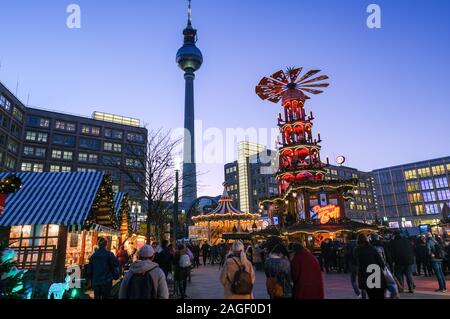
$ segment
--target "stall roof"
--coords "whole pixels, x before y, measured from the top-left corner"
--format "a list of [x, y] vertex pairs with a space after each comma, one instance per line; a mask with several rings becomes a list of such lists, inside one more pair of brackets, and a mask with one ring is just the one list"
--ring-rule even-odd
[[125, 197], [126, 197], [126, 193], [122, 192], [116, 192], [114, 195], [114, 212], [117, 217], [121, 216], [121, 212], [120, 210], [122, 206], [122, 202]]
[[[21, 189], [8, 195], [6, 200], [4, 212], [0, 217], [0, 226], [54, 224], [71, 226], [83, 224], [91, 210], [95, 197], [105, 175], [101, 172], [75, 172], [71, 173], [53, 172], [36, 173], [32, 172], [23, 172], [25, 173], [13, 173], [23, 181]], [[0, 173], [0, 179], [3, 179], [12, 173]]]

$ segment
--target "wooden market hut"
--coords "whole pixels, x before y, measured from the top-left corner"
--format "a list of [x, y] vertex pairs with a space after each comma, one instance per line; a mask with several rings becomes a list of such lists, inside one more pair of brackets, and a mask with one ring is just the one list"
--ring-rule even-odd
[[[22, 187], [17, 191], [7, 196], [3, 212], [0, 216], [0, 233], [2, 237], [8, 239], [11, 247], [17, 251], [19, 267], [40, 271], [45, 271], [50, 274], [49, 280], [61, 280], [65, 272], [66, 267], [70, 265], [84, 265], [94, 250], [99, 236], [107, 238], [111, 249], [117, 246], [120, 239], [119, 220], [115, 215], [114, 206], [114, 195], [110, 176], [100, 172], [74, 172], [70, 173], [50, 172], [38, 173], [28, 172], [14, 174], [22, 180]], [[9, 173], [0, 173], [1, 179]]]

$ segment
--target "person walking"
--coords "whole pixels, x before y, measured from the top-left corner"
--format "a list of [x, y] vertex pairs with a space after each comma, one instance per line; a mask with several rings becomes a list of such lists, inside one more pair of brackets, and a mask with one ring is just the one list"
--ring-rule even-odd
[[155, 256], [155, 252], [152, 246], [148, 245], [144, 245], [138, 253], [138, 260], [131, 265], [121, 284], [119, 292], [119, 299], [169, 299], [169, 292], [166, 279], [166, 275], [162, 269], [152, 260]]
[[256, 271], [261, 271], [263, 268], [262, 255], [262, 251], [261, 247], [257, 244], [255, 245], [254, 256], [254, 262], [256, 269]]
[[206, 266], [207, 259], [209, 255], [210, 247], [208, 243], [206, 241], [201, 247], [202, 257], [203, 261], [203, 265]]
[[425, 277], [428, 277], [429, 275], [427, 264], [427, 258], [428, 260], [427, 251], [427, 247], [426, 240], [425, 236], [421, 235], [418, 240], [415, 251], [417, 268], [417, 273], [419, 276], [422, 274], [422, 270], [423, 268], [423, 273]]
[[[370, 299], [385, 299], [386, 279], [384, 275], [385, 264], [377, 250], [370, 244], [365, 234], [358, 234], [358, 244], [355, 250], [355, 255], [358, 268], [358, 282], [359, 288], [365, 291]], [[377, 264], [379, 268], [379, 278], [374, 278], [377, 285], [372, 286], [368, 285], [369, 276], [372, 276], [373, 272], [368, 266], [372, 267]]]
[[252, 294], [253, 287], [256, 277], [252, 264], [248, 261], [244, 249], [244, 244], [240, 241], [236, 241], [232, 246], [230, 255], [226, 259], [220, 274], [220, 281], [224, 288], [224, 299], [253, 299], [253, 292]]
[[324, 267], [326, 272], [328, 273], [332, 269], [333, 253], [332, 241], [328, 238], [329, 239], [324, 240], [321, 245], [321, 252], [324, 263]]
[[121, 245], [118, 252], [116, 256], [118, 260], [120, 268], [120, 273], [123, 274], [125, 266], [127, 265], [130, 260], [130, 258], [127, 251], [125, 249], [123, 245]]
[[108, 251], [106, 247], [108, 242], [105, 238], [98, 238], [98, 248], [90, 258], [89, 261], [89, 275], [91, 279], [95, 299], [109, 299], [111, 296], [112, 284], [113, 280], [119, 279], [120, 275], [120, 267], [119, 262], [112, 252]]
[[266, 285], [267, 291], [271, 299], [292, 298], [291, 272], [291, 267], [290, 262], [288, 258], [288, 254], [287, 250], [281, 242], [273, 247], [270, 251], [269, 255], [265, 263]]
[[183, 244], [179, 244], [177, 252], [176, 250], [173, 260], [174, 270], [175, 287], [178, 291], [181, 299], [187, 298], [186, 291], [187, 285], [187, 281], [191, 267], [191, 260], [187, 252], [186, 248]]
[[445, 276], [443, 272], [442, 264], [446, 254], [442, 245], [430, 234], [432, 233], [427, 233], [427, 252], [430, 257], [433, 270], [437, 279], [439, 287], [435, 292], [446, 292], [446, 283]]
[[394, 238], [391, 242], [391, 251], [394, 264], [394, 272], [400, 285], [399, 289], [401, 293], [404, 289], [404, 277], [406, 277], [409, 293], [414, 293], [415, 287], [413, 276], [414, 254], [414, 249], [409, 239], [405, 238], [401, 233], [397, 232]]
[[155, 263], [157, 263], [162, 271], [163, 271], [166, 277], [166, 279], [169, 273], [172, 269], [172, 256], [169, 250], [168, 245], [169, 244], [168, 240], [163, 240], [161, 243], [160, 251], [159, 252], [154, 259]]
[[347, 235], [347, 243], [345, 247], [345, 257], [348, 271], [350, 272], [350, 279], [352, 287], [358, 299], [368, 299], [365, 291], [359, 289], [358, 280], [358, 271], [357, 262], [355, 254], [355, 250], [357, 246], [357, 240], [356, 242], [357, 237], [356, 233], [352, 232]]
[[291, 262], [291, 269], [293, 284], [293, 299], [324, 299], [324, 287], [323, 278], [319, 263], [317, 259], [310, 251], [296, 242], [293, 246], [294, 256]]

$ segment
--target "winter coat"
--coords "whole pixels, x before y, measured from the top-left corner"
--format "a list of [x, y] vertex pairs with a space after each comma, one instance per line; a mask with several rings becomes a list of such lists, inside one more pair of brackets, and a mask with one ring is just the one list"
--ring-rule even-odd
[[351, 240], [346, 244], [345, 249], [345, 257], [347, 266], [350, 272], [355, 273], [357, 272], [357, 262], [355, 256], [355, 249], [357, 246], [357, 244], [355, 240]]
[[290, 263], [288, 259], [284, 257], [279, 257], [278, 255], [270, 254], [268, 259], [265, 261], [265, 265], [264, 269], [265, 271], [266, 277], [276, 278], [279, 283], [283, 285], [284, 294], [283, 298], [291, 298], [292, 296], [291, 271], [291, 267]]
[[172, 270], [172, 256], [170, 253], [169, 249], [165, 246], [160, 252], [154, 260], [159, 266], [167, 276], [168, 272]]
[[[370, 274], [367, 271], [368, 266], [375, 264], [379, 266], [383, 270], [385, 269], [385, 265], [383, 260], [378, 251], [370, 243], [366, 243], [362, 245], [358, 245], [355, 250], [355, 255], [358, 267], [358, 284], [360, 289], [368, 290], [367, 281]], [[381, 288], [386, 288], [386, 279], [382, 273], [381, 275]]]
[[186, 251], [178, 251], [174, 253], [173, 261], [174, 275], [174, 279], [178, 281], [182, 281], [186, 280], [190, 272], [191, 268], [189, 267], [180, 267], [180, 259], [182, 255], [187, 255]]
[[127, 264], [129, 260], [129, 256], [126, 250], [120, 250], [117, 254], [117, 258], [119, 263], [121, 267], [123, 267]]
[[113, 253], [109, 251], [104, 248], [99, 248], [89, 259], [89, 275], [92, 281], [92, 286], [98, 286], [112, 283], [113, 279], [118, 279], [119, 275], [119, 264], [118, 260]]
[[417, 260], [427, 260], [428, 256], [427, 251], [427, 247], [426, 243], [420, 242], [416, 245], [416, 256]]
[[295, 254], [292, 260], [291, 265], [292, 278], [294, 286], [293, 289], [293, 299], [324, 299], [324, 285], [323, 278], [319, 263], [316, 257], [307, 249], [302, 249], [301, 251]]
[[231, 289], [231, 285], [233, 281], [235, 273], [239, 270], [238, 263], [241, 267], [244, 266], [246, 271], [250, 274], [253, 285], [254, 284], [256, 277], [252, 264], [248, 261], [246, 261], [245, 265], [241, 265], [241, 261], [238, 257], [231, 255], [226, 260], [220, 274], [220, 281], [224, 288], [224, 299], [253, 299], [253, 293], [245, 295], [241, 295], [233, 294]]
[[129, 283], [131, 278], [134, 274], [138, 274], [142, 275], [151, 269], [150, 274], [156, 293], [156, 299], [169, 299], [169, 292], [166, 280], [166, 277], [162, 269], [158, 267], [158, 264], [150, 260], [138, 260], [131, 265], [129, 270], [125, 276], [121, 284], [119, 292], [119, 299], [127, 299], [127, 294], [129, 287]]
[[414, 260], [415, 255], [413, 246], [410, 241], [406, 238], [397, 236], [391, 243], [391, 251], [393, 262], [398, 265], [404, 266], [413, 265], [415, 261]]

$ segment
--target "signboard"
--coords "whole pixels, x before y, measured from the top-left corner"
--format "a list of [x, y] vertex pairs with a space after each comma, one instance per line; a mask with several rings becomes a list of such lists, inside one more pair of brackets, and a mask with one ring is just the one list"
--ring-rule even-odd
[[321, 224], [325, 224], [329, 222], [330, 219], [336, 219], [340, 217], [340, 207], [335, 205], [329, 205], [322, 207], [318, 205], [312, 208], [313, 214], [314, 212], [313, 218], [317, 218]]
[[209, 228], [206, 226], [189, 226], [188, 232], [189, 236], [189, 239], [208, 240], [209, 238]]

